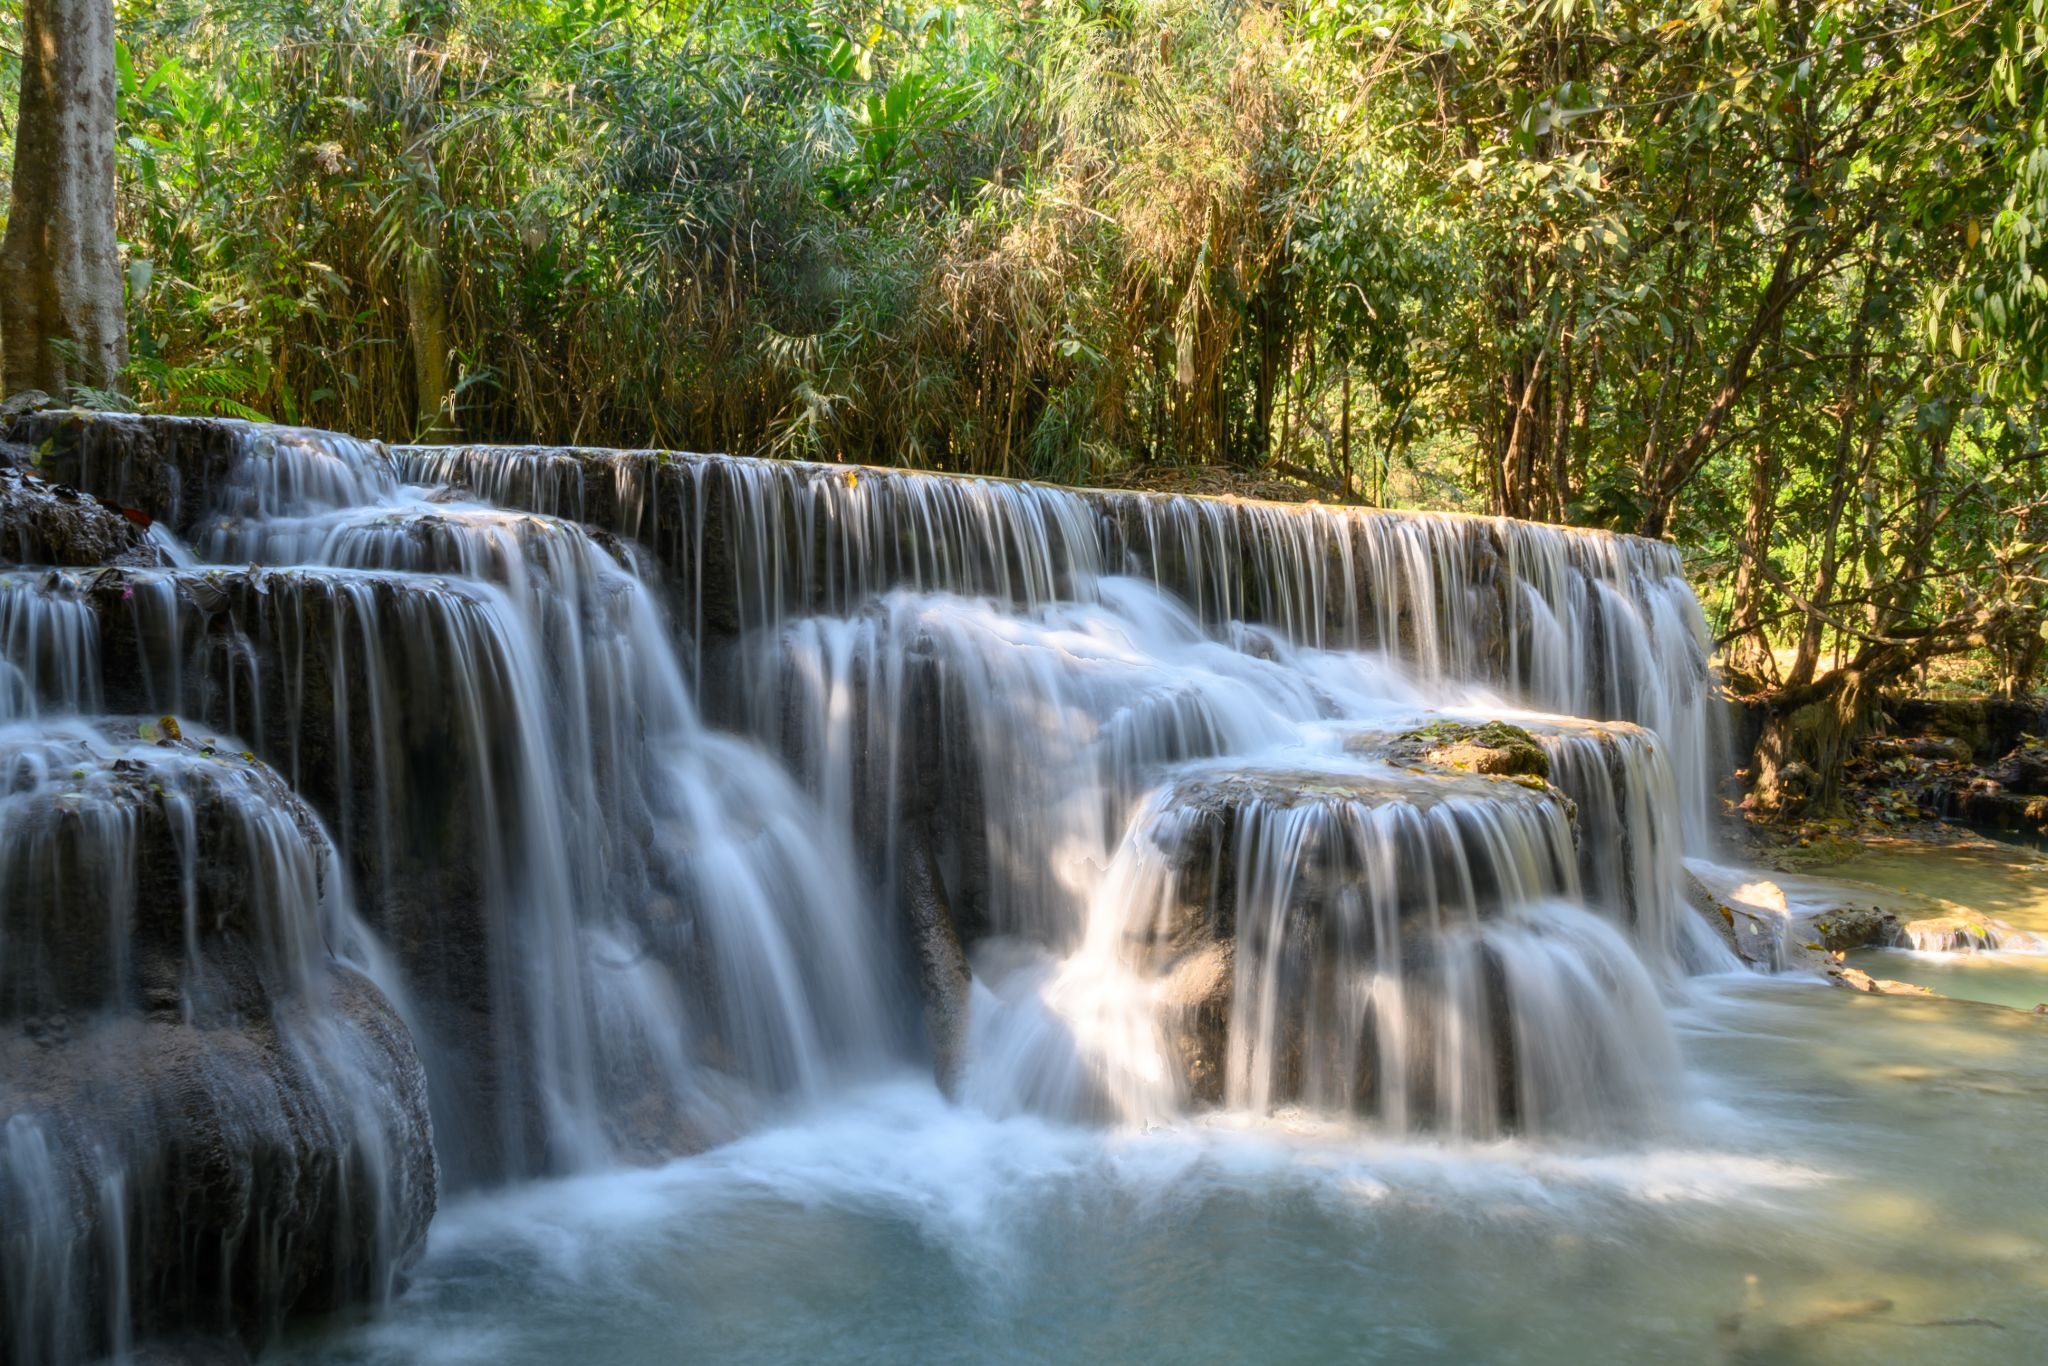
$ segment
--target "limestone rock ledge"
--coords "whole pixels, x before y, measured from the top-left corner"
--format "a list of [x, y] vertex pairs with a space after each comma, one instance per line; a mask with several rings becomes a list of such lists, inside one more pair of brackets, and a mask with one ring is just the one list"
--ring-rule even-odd
[[374, 983], [333, 954], [350, 931], [324, 835], [310, 811], [264, 766], [181, 741], [176, 723], [128, 721], [125, 740], [70, 722], [0, 746], [0, 887], [0, 1166], [0, 1324], [0, 1359], [17, 1366], [77, 1361], [161, 1337], [261, 1347], [288, 1318], [386, 1298], [423, 1242], [439, 1188], [423, 1070], [404, 1021]]

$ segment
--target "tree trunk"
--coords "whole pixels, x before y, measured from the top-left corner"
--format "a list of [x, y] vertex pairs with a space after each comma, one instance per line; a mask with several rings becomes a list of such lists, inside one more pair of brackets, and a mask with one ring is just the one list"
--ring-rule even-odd
[[418, 36], [407, 54], [404, 126], [407, 143], [403, 157], [410, 180], [406, 193], [406, 232], [401, 270], [415, 382], [414, 439], [431, 442], [459, 440], [460, 431], [454, 415], [449, 366], [451, 348], [439, 221], [438, 126], [441, 81], [446, 58], [444, 41], [454, 5], [443, 0], [418, 0], [407, 15], [407, 27]]
[[1864, 461], [1874, 457], [1874, 439], [1882, 420], [1866, 384], [1868, 367], [1867, 326], [1876, 283], [1875, 264], [1867, 265], [1849, 340], [1849, 366], [1829, 488], [1829, 497], [1822, 553], [1808, 596], [1808, 604], [1796, 654], [1786, 681], [1794, 687], [1812, 681], [1817, 667], [1824, 623], [1822, 615], [1833, 597], [1840, 559], [1844, 513], [1850, 486], [1861, 482], [1861, 461], [1852, 479], [1850, 459], [1859, 423], [1870, 423], [1874, 433], [1864, 444]]
[[1725, 360], [1710, 401], [1691, 434], [1667, 457], [1659, 457], [1653, 468], [1639, 530], [1642, 535], [1654, 538], [1664, 535], [1675, 501], [1708, 457], [1723, 424], [1751, 383], [1751, 363], [1761, 343], [1779, 324], [1790, 305], [1846, 247], [1831, 244], [1814, 263], [1796, 274], [1793, 270], [1803, 238], [1799, 233], [1787, 233], [1776, 256], [1772, 273], [1760, 291], [1754, 315]]
[[1345, 500], [1349, 501], [1353, 495], [1353, 477], [1351, 431], [1352, 379], [1350, 362], [1347, 358], [1343, 371], [1340, 416], [1340, 432], [1339, 439], [1341, 474]]
[[1274, 420], [1276, 413], [1276, 398], [1284, 381], [1286, 353], [1289, 345], [1285, 283], [1282, 276], [1283, 262], [1275, 260], [1254, 297], [1249, 310], [1255, 341], [1255, 371], [1253, 377], [1253, 406], [1245, 444], [1239, 463], [1250, 470], [1263, 467], [1274, 453]]
[[22, 35], [19, 106], [9, 219], [0, 257], [0, 395], [36, 388], [59, 398], [69, 398], [75, 385], [111, 391], [120, 387], [128, 356], [122, 270], [115, 238], [115, 163], [116, 129], [113, 0], [27, 0]]
[[1560, 325], [1557, 343], [1557, 361], [1553, 369], [1552, 428], [1549, 440], [1549, 467], [1547, 483], [1545, 518], [1560, 523], [1568, 523], [1572, 500], [1570, 473], [1570, 457], [1577, 392], [1577, 359], [1569, 330]]
[[1543, 480], [1549, 473], [1549, 456], [1542, 448], [1550, 432], [1548, 358], [1547, 343], [1508, 373], [1504, 382], [1502, 430], [1498, 440], [1498, 468], [1496, 513], [1526, 520], [1544, 517]]
[[[1750, 474], [1746, 511], [1734, 583], [1728, 664], [1731, 672], [1760, 683], [1775, 682], [1778, 672], [1763, 625], [1771, 539], [1774, 527], [1781, 463], [1773, 421], [1772, 389], [1766, 388], [1759, 399], [1758, 436], [1751, 450]], [[1774, 337], [1772, 345], [1774, 360], [1780, 343]]]
[[1953, 422], [1944, 422], [1921, 439], [1907, 438], [1924, 449], [1926, 460], [1916, 471], [1917, 486], [1908, 547], [1900, 562], [1913, 570], [1884, 592], [1880, 634], [1890, 634], [1917, 614], [1922, 602], [1924, 583], [1919, 571], [1932, 563], [1935, 533], [1941, 519], [1944, 489], [1947, 482], [1947, 452], [1954, 429]]
[[452, 416], [448, 360], [449, 346], [444, 281], [435, 238], [439, 236], [424, 225], [423, 215], [415, 211], [412, 232], [404, 252], [403, 275], [416, 389], [415, 438], [428, 442], [457, 440], [460, 431]]
[[1778, 488], [1780, 463], [1774, 437], [1766, 425], [1751, 453], [1750, 488], [1734, 584], [1728, 662], [1732, 671], [1759, 682], [1772, 682], [1778, 673], [1763, 626], [1768, 563]]
[[1825, 680], [1833, 684], [1819, 695], [1798, 705], [1772, 711], [1755, 750], [1753, 800], [1763, 811], [1780, 816], [1821, 815], [1833, 812], [1840, 803], [1842, 777], [1851, 748], [1867, 732], [1875, 714], [1879, 690], [1860, 671], [1846, 670]]

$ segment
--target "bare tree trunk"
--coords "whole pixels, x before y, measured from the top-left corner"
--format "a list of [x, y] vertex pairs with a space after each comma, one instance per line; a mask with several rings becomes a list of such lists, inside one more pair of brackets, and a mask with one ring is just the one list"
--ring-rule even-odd
[[[1757, 436], [1751, 451], [1747, 504], [1734, 585], [1728, 661], [1732, 671], [1760, 683], [1775, 682], [1778, 673], [1763, 624], [1768, 563], [1780, 478], [1781, 465], [1773, 419], [1773, 390], [1766, 386], [1760, 398]], [[1779, 342], [1774, 338], [1772, 344], [1774, 360]]]
[[1932, 562], [1934, 537], [1941, 518], [1942, 492], [1948, 476], [1947, 455], [1955, 425], [1948, 421], [1925, 435], [1923, 443], [1927, 461], [1916, 470], [1917, 490], [1907, 550], [1901, 562], [1913, 570], [1882, 595], [1881, 634], [1893, 633], [1919, 610], [1925, 586], [1920, 572]]
[[1284, 262], [1275, 260], [1252, 301], [1249, 311], [1255, 337], [1255, 362], [1253, 404], [1249, 431], [1241, 462], [1245, 468], [1262, 468], [1273, 458], [1276, 399], [1284, 383], [1286, 358], [1289, 347], [1286, 289], [1282, 274]]
[[1878, 688], [1859, 671], [1851, 669], [1828, 675], [1822, 694], [1795, 707], [1774, 708], [1764, 727], [1754, 758], [1755, 786], [1752, 794], [1758, 808], [1777, 815], [1813, 815], [1831, 813], [1839, 807], [1845, 763], [1855, 744], [1868, 732], [1876, 711]]
[[1344, 497], [1347, 501], [1353, 496], [1353, 478], [1351, 430], [1352, 378], [1350, 360], [1345, 362], [1342, 378], [1339, 445]]
[[1751, 454], [1749, 494], [1733, 591], [1733, 615], [1730, 627], [1729, 665], [1736, 672], [1763, 684], [1775, 680], [1777, 671], [1768, 640], [1762, 628], [1767, 567], [1778, 490], [1780, 462], [1774, 435], [1766, 424]]
[[1573, 436], [1573, 421], [1576, 401], [1577, 360], [1569, 327], [1561, 323], [1558, 331], [1557, 350], [1558, 360], [1553, 368], [1552, 431], [1549, 439], [1546, 519], [1561, 523], [1568, 522], [1572, 498], [1570, 483], [1570, 453]]
[[74, 386], [116, 390], [128, 358], [122, 271], [115, 238], [115, 165], [116, 123], [113, 0], [26, 0], [23, 26], [18, 124], [8, 225], [0, 254], [0, 394], [39, 388], [58, 398], [69, 397]]
[[446, 0], [418, 0], [407, 14], [407, 25], [418, 36], [406, 55], [405, 161], [409, 177], [406, 205], [406, 239], [402, 249], [401, 270], [415, 381], [415, 439], [433, 442], [459, 440], [449, 369], [451, 346], [441, 245], [438, 161], [439, 94], [446, 57], [444, 44], [454, 5]]
[[411, 236], [405, 248], [403, 275], [416, 388], [415, 438], [427, 441], [448, 441], [458, 438], [459, 428], [453, 418], [448, 363], [450, 349], [445, 302], [445, 286], [435, 239], [439, 235], [424, 227], [424, 216], [415, 209]]
[[[1867, 325], [1876, 283], [1875, 261], [1867, 264], [1849, 342], [1849, 366], [1833, 464], [1822, 552], [1810, 591], [1804, 623], [1787, 683], [1796, 686], [1812, 681], [1817, 667], [1824, 623], [1822, 615], [1832, 600], [1839, 565], [1843, 516], [1851, 483], [1860, 483], [1861, 464], [1853, 474], [1849, 464], [1859, 421], [1878, 427], [1883, 420], [1868, 389]], [[1874, 455], [1874, 440], [1865, 440], [1864, 460]]]

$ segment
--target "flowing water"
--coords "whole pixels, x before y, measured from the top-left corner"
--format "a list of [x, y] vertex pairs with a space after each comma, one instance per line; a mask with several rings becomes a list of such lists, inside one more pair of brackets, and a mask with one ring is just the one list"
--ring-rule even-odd
[[[2048, 1101], [2032, 1017], [1940, 1003], [1878, 1002], [1747, 976], [1681, 898], [1685, 856], [1708, 851], [1717, 730], [1698, 609], [1668, 546], [1481, 519], [1210, 502], [744, 460], [488, 448], [397, 452], [321, 433], [242, 428], [225, 476], [151, 570], [0, 572], [0, 981], [23, 1028], [116, 1031], [156, 1007], [131, 984], [165, 981], [193, 1020], [218, 1009], [206, 917], [221, 828], [249, 861], [235, 929], [258, 950], [230, 1021], [276, 1011], [354, 1150], [373, 1151], [390, 1122], [334, 982], [373, 981], [420, 1049], [444, 1200], [410, 1290], [366, 1320], [295, 1330], [282, 1355], [305, 1361], [801, 1360], [1735, 1360], [2006, 1359], [2044, 1334], [2044, 1214], [2015, 1134], [2038, 1127]], [[160, 1172], [17, 1100], [0, 1138], [0, 1174], [27, 1220], [0, 1234], [0, 1278], [24, 1365], [121, 1345], [136, 1272], [127, 1212]], [[1522, 725], [1552, 781], [1461, 773], [1418, 759], [1463, 721]], [[51, 919], [82, 857], [48, 830], [88, 831], [106, 927], [82, 953]], [[166, 941], [117, 885], [139, 849], [183, 892]], [[348, 1188], [374, 1227], [399, 1226], [409, 1187], [372, 1164]], [[213, 1105], [232, 1112], [255, 1084], [224, 1068]], [[388, 1299], [390, 1257], [351, 1298]]]
[[1876, 848], [1816, 870], [1825, 876], [1873, 889], [1876, 904], [1896, 897], [1903, 915], [1941, 915], [1953, 902], [2000, 923], [1994, 952], [1970, 942], [1962, 951], [1930, 950], [1925, 946], [1870, 949], [1851, 956], [1870, 974], [1923, 986], [1946, 997], [1983, 1002], [2029, 1011], [2048, 1002], [2048, 859], [2031, 847], [1989, 839], [1957, 848], [1909, 849]]
[[2048, 1115], [2048, 1060], [2031, 1017], [1958, 1003], [1859, 998], [1802, 983], [1720, 979], [1698, 984], [1679, 1021], [1695, 1108], [1681, 1135], [1646, 1145], [1418, 1145], [1304, 1114], [1106, 1131], [945, 1105], [915, 1080], [857, 1093], [792, 1123], [664, 1168], [570, 1178], [445, 1210], [412, 1290], [379, 1321], [306, 1343], [286, 1359], [311, 1362], [731, 1361], [1257, 1362], [1531, 1362], [2003, 1363], [2037, 1359], [2048, 1334], [2048, 1198], [2037, 1179], [2039, 1127]]

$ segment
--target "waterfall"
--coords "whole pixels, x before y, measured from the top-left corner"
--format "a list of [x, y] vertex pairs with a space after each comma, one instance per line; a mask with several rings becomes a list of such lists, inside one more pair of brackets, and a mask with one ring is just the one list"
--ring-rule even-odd
[[61, 596], [26, 590], [10, 576], [0, 579], [0, 725], [19, 719], [33, 719], [46, 707], [60, 714], [94, 714], [101, 710], [98, 668], [98, 623], [90, 604], [75, 596]]
[[[0, 1001], [13, 1017], [98, 1040], [169, 1037], [219, 1075], [218, 1113], [286, 1103], [244, 1043], [248, 1019], [271, 1019], [320, 1120], [315, 1147], [349, 1153], [349, 1228], [385, 1230], [335, 1265], [327, 1298], [272, 1287], [252, 1300], [256, 1338], [316, 1303], [382, 1294], [413, 1244], [423, 1176], [401, 1130], [414, 1072], [436, 1176], [453, 1189], [694, 1152], [868, 1077], [926, 1068], [959, 1104], [1080, 1124], [1171, 1125], [1201, 1112], [1310, 1112], [1434, 1141], [1623, 1141], [1669, 1121], [1683, 1081], [1663, 1002], [1726, 955], [1682, 905], [1682, 856], [1706, 841], [1717, 741], [1701, 615], [1668, 545], [1493, 519], [1180, 498], [751, 459], [547, 448], [387, 448], [330, 434], [239, 423], [51, 418], [56, 470], [155, 507], [161, 566], [0, 569]], [[118, 1346], [196, 1290], [133, 1276], [168, 1176], [141, 1149], [87, 1154], [50, 1097], [0, 1084], [0, 1188], [18, 1192], [28, 1231], [0, 1233], [5, 1303], [92, 1304], [94, 1320], [21, 1317], [14, 1361], [69, 1361]], [[1492, 721], [1510, 725], [1524, 766], [1501, 772], [1436, 753], [1437, 737]], [[53, 907], [76, 895], [98, 919], [61, 926]]]
[[[134, 571], [113, 582], [56, 574], [20, 611], [54, 613], [86, 596], [103, 599], [136, 658], [131, 710], [180, 713], [248, 737], [294, 784], [334, 812], [343, 846], [368, 895], [367, 918], [397, 950], [411, 996], [420, 1001], [443, 1156], [456, 1183], [608, 1162], [618, 1149], [668, 1150], [694, 1125], [721, 1137], [737, 1123], [686, 1057], [715, 1049], [741, 1078], [772, 1092], [819, 1089], [836, 1069], [882, 1058], [893, 1031], [871, 936], [846, 910], [847, 858], [773, 763], [700, 727], [654, 594], [575, 524], [474, 506], [403, 501], [390, 484], [370, 508], [286, 508], [285, 525], [257, 522], [235, 531], [235, 557], [263, 550], [309, 563], [282, 569]], [[263, 487], [330, 489], [348, 481], [272, 473]], [[700, 975], [716, 992], [683, 992], [682, 979]], [[297, 446], [263, 452], [273, 463]]]
[[1387, 512], [1053, 487], [899, 471], [744, 458], [517, 447], [403, 448], [396, 457], [406, 477], [456, 485], [532, 511], [589, 519], [649, 548], [688, 600], [690, 638], [775, 631], [788, 619], [818, 613], [842, 618], [890, 590], [944, 591], [1030, 611], [1057, 602], [1092, 602], [1107, 575], [1146, 578], [1208, 627], [1261, 626], [1298, 645], [1397, 655], [1411, 679], [1433, 685], [1481, 682], [1544, 712], [1640, 723], [1661, 736], [1679, 777], [1689, 839], [1703, 841], [1721, 736], [1711, 692], [1705, 624], [1674, 547], [1633, 537], [1465, 515]]
[[[404, 1249], [416, 1243], [432, 1204], [433, 1152], [408, 1138], [425, 1119], [408, 1087], [411, 1046], [378, 985], [381, 955], [356, 916], [323, 828], [266, 767], [218, 750], [72, 719], [0, 728], [0, 1020], [8, 1029], [0, 1171], [0, 1279], [12, 1362], [64, 1361], [126, 1346], [131, 1312], [150, 1325], [175, 1301], [180, 1322], [273, 1332], [287, 1312], [394, 1293]], [[181, 1255], [194, 1232], [175, 1211], [206, 1188], [233, 1193], [216, 1262]], [[312, 1150], [337, 1164], [331, 1182], [300, 1162]], [[303, 1242], [318, 1249], [316, 1270], [293, 1266]]]

